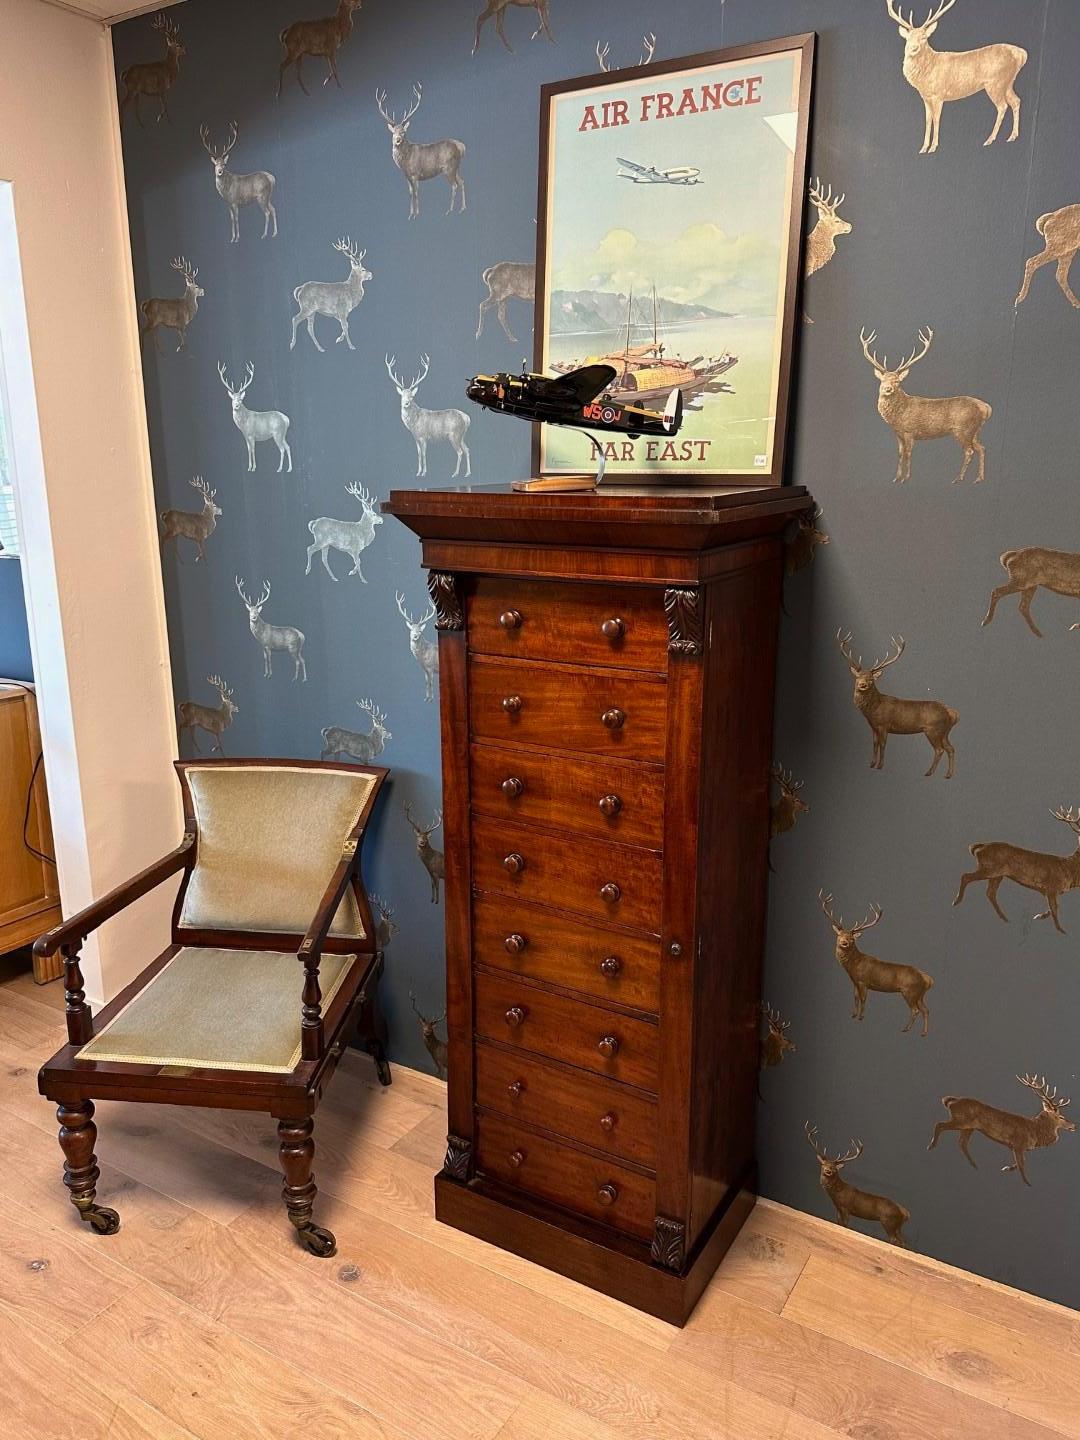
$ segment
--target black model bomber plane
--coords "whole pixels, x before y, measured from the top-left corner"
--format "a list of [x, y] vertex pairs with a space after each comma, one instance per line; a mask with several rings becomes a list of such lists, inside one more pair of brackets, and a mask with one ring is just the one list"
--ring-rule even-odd
[[613, 366], [601, 363], [579, 368], [567, 374], [552, 378], [523, 370], [519, 376], [503, 372], [493, 375], [477, 375], [467, 384], [467, 398], [493, 411], [525, 419], [581, 429], [623, 433], [634, 439], [641, 435], [670, 436], [678, 431], [682, 423], [683, 401], [681, 389], [673, 389], [662, 412], [616, 400], [607, 390], [618, 373]]

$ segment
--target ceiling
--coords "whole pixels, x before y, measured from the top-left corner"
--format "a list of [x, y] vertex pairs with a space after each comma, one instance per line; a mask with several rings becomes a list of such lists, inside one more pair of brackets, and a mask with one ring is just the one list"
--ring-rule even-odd
[[135, 0], [135, 3], [124, 3], [124, 0], [43, 0], [61, 8], [106, 22], [124, 19], [131, 16], [158, 10], [180, 2], [179, 0]]

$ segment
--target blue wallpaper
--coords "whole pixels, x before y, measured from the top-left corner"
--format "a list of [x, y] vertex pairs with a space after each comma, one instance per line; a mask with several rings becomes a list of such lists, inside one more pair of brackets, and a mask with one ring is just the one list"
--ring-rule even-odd
[[[194, 0], [169, 12], [185, 46], [160, 123], [153, 97], [126, 112], [123, 135], [137, 294], [144, 321], [186, 322], [185, 343], [159, 325], [143, 344], [158, 509], [208, 514], [195, 475], [219, 511], [198, 563], [191, 524], [166, 551], [164, 573], [177, 702], [218, 704], [209, 676], [231, 689], [235, 715], [222, 733], [227, 753], [319, 755], [327, 743], [379, 755], [394, 777], [368, 850], [368, 882], [394, 911], [386, 988], [395, 1061], [432, 1068], [409, 996], [429, 1018], [443, 1009], [442, 912], [404, 809], [428, 825], [439, 811], [437, 691], [427, 700], [431, 631], [416, 543], [400, 525], [371, 523], [365, 503], [415, 479], [417, 455], [386, 360], [420, 407], [462, 409], [465, 378], [531, 354], [528, 300], [509, 300], [510, 341], [492, 309], [475, 339], [488, 267], [533, 260], [539, 85], [596, 69], [598, 42], [614, 67], [638, 60], [642, 36], [655, 34], [657, 60], [803, 30], [819, 32], [811, 169], [819, 180], [796, 390], [791, 474], [820, 501], [823, 547], [797, 537], [787, 586], [774, 754], [808, 810], [776, 812], [765, 994], [794, 1049], [766, 1044], [759, 1128], [763, 1194], [832, 1219], [833, 1171], [811, 1149], [850, 1153], [842, 1179], [885, 1200], [856, 1202], [856, 1227], [1067, 1303], [1080, 1304], [1080, 1142], [1060, 1101], [1078, 1088], [1075, 1035], [1080, 996], [1073, 871], [993, 844], [1064, 856], [1076, 845], [1066, 808], [1080, 804], [1076, 718], [1080, 526], [1076, 521], [1078, 420], [1074, 397], [1080, 318], [1057, 282], [1080, 235], [1075, 150], [1080, 12], [1069, 0], [958, 0], [929, 32], [901, 36], [885, 5], [844, 0], [628, 0], [620, 6], [550, 0], [550, 41], [530, 8], [506, 10], [506, 49], [489, 21], [472, 55], [476, 4], [364, 2], [337, 54], [340, 89], [314, 57], [276, 93], [285, 26], [324, 14], [331, 0]], [[460, 142], [458, 202], [443, 178], [420, 183], [416, 219], [375, 94], [400, 113], [422, 92], [408, 138]], [[527, 474], [529, 431], [472, 411], [464, 438], [474, 480], [505, 480]], [[925, 154], [921, 93], [946, 98], [963, 64], [975, 64], [990, 93], [941, 102], [938, 149]], [[115, 28], [118, 73], [166, 53], [146, 16]], [[347, 280], [352, 245], [364, 293], [302, 291], [325, 310], [290, 345], [303, 285]], [[219, 155], [231, 138], [225, 171], [245, 180], [236, 241], [200, 126]], [[1020, 873], [1060, 894], [1058, 934], [1041, 896], [1006, 880], [998, 897], [1008, 924], [982, 898], [997, 873]], [[458, 457], [448, 438], [429, 443], [425, 484], [447, 484]], [[270, 632], [272, 676], [235, 584], [237, 576]], [[1033, 272], [1029, 296], [1016, 306], [1026, 261], [1045, 250], [1062, 262]], [[257, 435], [253, 470], [218, 363], [244, 407], [238, 418]], [[871, 769], [873, 717], [890, 735], [881, 768]], [[898, 434], [910, 440], [910, 477], [897, 484]], [[951, 408], [906, 406], [907, 397], [957, 398]], [[974, 63], [933, 56], [997, 46]], [[1034, 591], [1034, 635], [1016, 606]], [[1013, 585], [984, 626], [991, 589]], [[934, 705], [880, 709], [879, 696]], [[860, 682], [836, 642], [847, 631]], [[982, 874], [954, 907], [961, 874]], [[343, 340], [334, 308], [347, 312], [352, 348]], [[863, 1017], [852, 975], [868, 977]]]

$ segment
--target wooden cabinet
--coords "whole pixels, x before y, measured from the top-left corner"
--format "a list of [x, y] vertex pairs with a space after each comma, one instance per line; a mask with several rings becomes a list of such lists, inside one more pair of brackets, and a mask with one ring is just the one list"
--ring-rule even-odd
[[[0, 954], [31, 943], [61, 919], [55, 867], [34, 855], [24, 842], [24, 821], [28, 843], [44, 855], [52, 855], [52, 839], [43, 767], [39, 766], [31, 784], [41, 747], [34, 693], [25, 686], [10, 684], [0, 686]], [[41, 983], [62, 973], [60, 959], [34, 960], [34, 976]]]
[[592, 494], [516, 494], [506, 487], [393, 492], [385, 508], [421, 536], [439, 635], [446, 877], [449, 1134], [445, 1166], [436, 1179], [437, 1217], [681, 1325], [754, 1202], [754, 1119], [768, 835], [768, 780], [784, 525], [812, 503], [803, 488], [705, 490], [615, 487]]

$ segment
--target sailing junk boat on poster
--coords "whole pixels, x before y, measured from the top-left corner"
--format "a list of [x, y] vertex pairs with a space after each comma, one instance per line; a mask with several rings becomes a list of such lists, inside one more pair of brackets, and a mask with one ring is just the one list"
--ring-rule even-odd
[[674, 388], [681, 389], [687, 409], [699, 409], [701, 395], [731, 392], [731, 387], [720, 378], [738, 363], [738, 357], [726, 351], [718, 357], [707, 359], [700, 355], [689, 361], [666, 354], [666, 347], [659, 337], [659, 304], [654, 284], [652, 292], [652, 319], [653, 337], [651, 343], [630, 345], [633, 299], [632, 289], [628, 298], [624, 345], [621, 350], [614, 350], [584, 358], [552, 363], [551, 370], [566, 374], [586, 366], [605, 364], [616, 369], [616, 377], [607, 391], [613, 398], [624, 403], [646, 404], [666, 398]]

